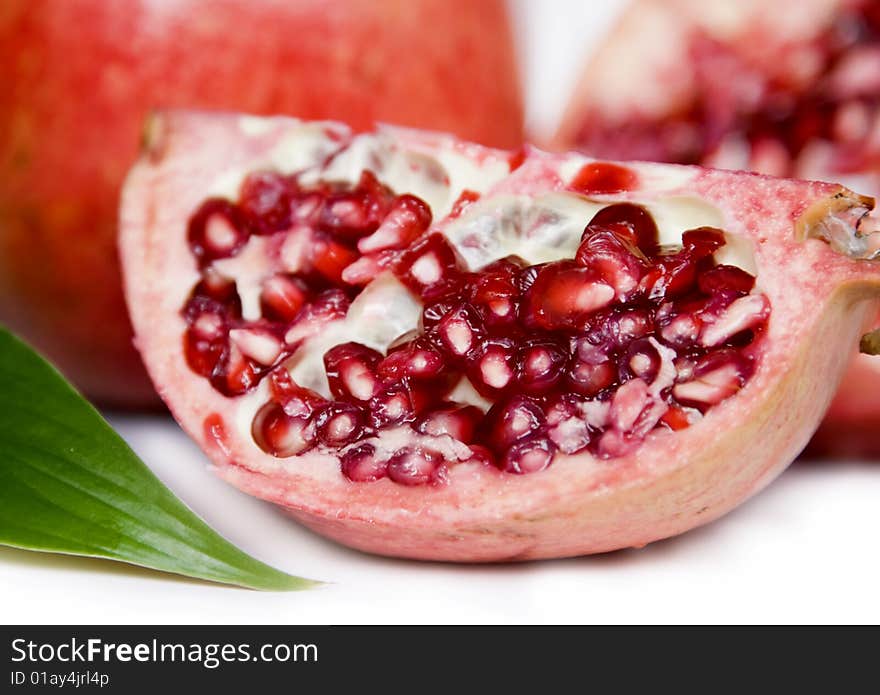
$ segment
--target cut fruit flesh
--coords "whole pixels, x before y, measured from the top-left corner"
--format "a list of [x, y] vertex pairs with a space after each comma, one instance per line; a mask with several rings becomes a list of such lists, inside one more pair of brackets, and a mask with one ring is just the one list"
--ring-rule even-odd
[[[222, 475], [245, 490], [285, 506], [301, 521], [349, 545], [387, 554], [454, 560], [499, 560], [579, 554], [643, 544], [718, 517], [767, 482], [795, 456], [818, 418], [829, 387], [810, 373], [839, 374], [839, 354], [855, 339], [871, 302], [850, 306], [877, 282], [870, 264], [852, 262], [818, 239], [797, 240], [795, 230], [808, 211], [828, 208], [806, 231], [812, 235], [832, 219], [855, 235], [854, 224], [871, 203], [835, 186], [647, 164], [617, 164], [631, 174], [630, 191], [584, 193], [585, 157], [549, 155], [529, 148], [512, 174], [508, 154], [456, 142], [438, 135], [391, 129], [353, 138], [337, 126], [267, 118], [258, 136], [243, 134], [238, 116], [171, 113], [160, 116], [162, 134], [130, 176], [124, 197], [122, 249], [129, 296], [141, 348], [158, 387], [176, 416], [211, 456]], [[273, 167], [286, 177], [296, 173], [299, 192], [326, 184], [356, 186], [367, 160], [376, 180], [397, 196], [409, 195], [429, 205], [434, 226], [406, 249], [391, 249], [378, 276], [363, 288], [323, 274], [324, 290], [340, 294], [336, 304], [309, 299], [284, 332], [260, 313], [261, 280], [278, 276], [280, 262], [310, 263], [308, 254], [248, 253], [250, 247], [286, 247], [302, 229], [252, 237], [235, 255], [215, 262], [216, 270], [236, 278], [244, 322], [254, 351], [266, 359], [279, 335], [285, 346], [268, 372], [250, 355], [243, 393], [233, 395], [187, 364], [179, 347], [195, 325], [182, 310], [205, 279], [185, 233], [187, 219], [223, 185], [232, 202], [245, 175]], [[610, 209], [622, 202], [646, 210], [658, 226], [657, 244], [639, 244], [640, 234], [626, 229], [607, 230]], [[598, 306], [592, 289], [570, 299], [567, 289], [556, 292], [559, 262], [585, 283], [609, 288], [607, 302]], [[683, 316], [699, 324], [688, 349], [663, 337], [664, 329]], [[278, 142], [309, 142], [316, 166], [304, 167], [301, 148], [286, 167]], [[797, 417], [770, 416], [783, 398]], [[811, 279], [819, 268], [837, 281], [819, 287]], [[465, 207], [455, 206], [465, 189], [480, 196]], [[595, 393], [578, 393], [571, 382], [592, 384]], [[400, 370], [429, 370], [428, 382]], [[710, 293], [720, 283], [730, 286], [722, 298]], [[605, 232], [588, 226], [598, 212]], [[401, 162], [419, 163], [400, 178]], [[163, 267], [151, 288], [143, 278]], [[329, 128], [336, 153], [321, 139]], [[306, 266], [288, 265], [283, 271], [296, 275]], [[305, 295], [319, 298], [304, 277]], [[809, 308], [788, 290], [810, 297]], [[758, 278], [753, 290], [743, 276]]]

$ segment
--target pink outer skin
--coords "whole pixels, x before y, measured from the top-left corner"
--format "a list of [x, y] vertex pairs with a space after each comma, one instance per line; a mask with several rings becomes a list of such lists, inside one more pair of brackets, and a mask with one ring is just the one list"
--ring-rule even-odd
[[[773, 74], [799, 58], [799, 49], [808, 48], [812, 39], [826, 29], [843, 8], [861, 4], [863, 0], [739, 0], [735, 3], [714, 3], [703, 0], [634, 0], [587, 65], [551, 146], [562, 151], [580, 146], [579, 138], [584, 131], [607, 131], [610, 151], [596, 154], [650, 158], [643, 141], [634, 151], [625, 140], [612, 134], [635, 118], [664, 118], [687, 103], [692, 93], [695, 66], [687, 52], [687, 36], [698, 27], [724, 43], [736, 44], [738, 52], [764, 74]], [[811, 456], [880, 456], [880, 359], [856, 354], [844, 379], [806, 453]], [[880, 171], [860, 172], [870, 194], [880, 192]]]
[[[247, 171], [296, 121], [273, 118], [260, 136], [243, 136], [234, 115], [170, 112], [157, 116], [144, 156], [130, 173], [122, 197], [120, 246], [128, 301], [140, 350], [158, 390], [182, 426], [205, 450], [221, 476], [246, 492], [279, 504], [305, 525], [346, 545], [381, 554], [423, 559], [471, 562], [523, 560], [580, 555], [644, 545], [716, 519], [765, 486], [789, 464], [806, 443], [829, 402], [865, 320], [877, 312], [880, 269], [869, 263], [851, 261], [817, 239], [802, 240], [804, 235], [824, 223], [852, 224], [872, 204], [837, 185], [781, 180], [757, 175], [642, 163], [627, 164], [643, 182], [666, 172], [690, 179], [685, 189], [664, 191], [670, 195], [698, 195], [722, 211], [726, 230], [753, 241], [760, 287], [773, 306], [768, 332], [759, 347], [757, 371], [742, 391], [712, 409], [702, 421], [683, 431], [652, 434], [633, 455], [600, 462], [587, 455], [558, 457], [545, 472], [516, 477], [476, 463], [461, 463], [450, 468], [448, 485], [405, 487], [386, 480], [354, 484], [343, 477], [333, 457], [313, 453], [282, 460], [264, 454], [229, 421], [230, 402], [187, 368], [180, 350], [184, 325], [178, 311], [198, 275], [185, 241], [185, 221], [205, 195], [203, 180], [224, 161]], [[493, 190], [526, 192], [564, 187], [552, 172], [576, 155], [551, 155], [529, 148], [525, 163]], [[405, 147], [431, 149], [439, 135], [393, 130]], [[628, 199], [651, 200], [657, 192], [645, 186], [636, 191], [595, 198], [609, 202]], [[501, 157], [504, 153], [462, 144], [460, 151], [474, 157]], [[215, 428], [205, 428], [206, 417], [214, 415]]]

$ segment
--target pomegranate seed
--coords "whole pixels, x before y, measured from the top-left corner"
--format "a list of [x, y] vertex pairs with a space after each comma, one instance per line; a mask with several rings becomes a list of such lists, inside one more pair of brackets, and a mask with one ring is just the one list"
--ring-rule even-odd
[[543, 411], [536, 401], [528, 397], [517, 394], [493, 404], [485, 417], [482, 426], [485, 430], [485, 440], [497, 451], [504, 451], [515, 441], [538, 429], [544, 424], [545, 418]]
[[[679, 431], [685, 429], [690, 426], [692, 417], [694, 417], [687, 412], [691, 409], [687, 409], [677, 406], [671, 406], [659, 420], [665, 426], [674, 431]], [[698, 414], [698, 410], [693, 412]]]
[[633, 379], [620, 386], [615, 393], [611, 403], [610, 416], [612, 425], [622, 432], [631, 432], [634, 427], [639, 416], [648, 404], [649, 395], [647, 383], [641, 379]]
[[569, 358], [568, 352], [559, 344], [551, 340], [542, 338], [529, 339], [520, 347], [516, 362], [517, 366], [516, 378], [518, 386], [525, 392], [531, 394], [542, 394], [547, 392], [557, 385], [564, 373], [566, 363]]
[[389, 353], [379, 364], [376, 371], [386, 382], [396, 382], [406, 377], [426, 380], [439, 379], [446, 371], [446, 365], [442, 355], [425, 339], [421, 337], [389, 349]]
[[619, 234], [623, 231], [621, 227], [626, 229], [629, 242], [640, 250], [645, 256], [650, 258], [656, 256], [660, 252], [659, 232], [652, 216], [646, 209], [640, 206], [628, 203], [621, 203], [605, 207], [596, 213], [587, 225], [584, 234], [584, 239], [590, 233], [593, 228], [613, 228]]
[[693, 258], [686, 251], [676, 254], [660, 257], [657, 265], [648, 270], [641, 282], [641, 287], [648, 295], [652, 301], [662, 301], [667, 298], [676, 298], [688, 293], [695, 288], [697, 276], [697, 268]]
[[465, 282], [472, 287], [471, 294], [471, 301], [480, 314], [486, 326], [491, 328], [512, 326], [517, 321], [519, 290], [517, 286], [517, 278], [520, 271], [520, 267], [505, 259], [486, 267], [473, 277], [473, 283], [469, 277]]
[[547, 468], [552, 462], [556, 449], [555, 445], [548, 437], [537, 435], [525, 439], [514, 444], [508, 449], [500, 463], [502, 470], [516, 474], [525, 474], [538, 472]]
[[358, 253], [342, 243], [328, 237], [316, 239], [312, 247], [309, 262], [309, 267], [326, 280], [337, 285], [342, 284], [343, 280], [343, 271], [358, 259]]
[[188, 226], [188, 240], [191, 251], [200, 266], [205, 266], [215, 260], [233, 256], [238, 253], [247, 241], [250, 233], [247, 223], [240, 209], [235, 205], [226, 200], [214, 198], [204, 202], [190, 219]]
[[296, 319], [285, 335], [284, 339], [287, 344], [292, 345], [302, 340], [320, 333], [326, 324], [342, 318], [347, 314], [350, 303], [348, 298], [342, 290], [336, 289], [331, 289], [322, 292], [298, 314]]
[[467, 376], [474, 388], [482, 395], [489, 398], [496, 397], [506, 390], [514, 381], [514, 371], [516, 367], [516, 347], [514, 341], [510, 339], [499, 338], [481, 342], [472, 350], [468, 354], [468, 361]]
[[255, 233], [268, 234], [289, 228], [291, 217], [291, 209], [290, 190], [292, 185], [295, 190], [295, 184], [276, 172], [266, 171], [249, 174], [242, 183], [239, 194], [239, 205]]
[[696, 363], [691, 380], [679, 383], [672, 389], [673, 396], [682, 404], [695, 406], [701, 410], [718, 403], [737, 393], [745, 383], [751, 372], [751, 366], [748, 360], [733, 350], [727, 349], [708, 354]]
[[297, 277], [289, 275], [276, 275], [267, 279], [263, 284], [262, 291], [260, 297], [262, 315], [270, 320], [279, 321], [289, 323], [295, 319], [309, 298], [309, 292], [305, 281]]
[[575, 393], [585, 396], [594, 396], [617, 382], [619, 372], [613, 362], [609, 361], [594, 364], [574, 359], [566, 371], [566, 383]]
[[435, 399], [425, 388], [419, 386], [408, 380], [397, 383], [384, 389], [371, 399], [368, 407], [371, 426], [377, 429], [394, 426], [414, 421], [416, 417], [427, 409]]
[[477, 348], [484, 334], [479, 316], [474, 308], [470, 304], [460, 303], [451, 308], [439, 321], [430, 333], [431, 340], [442, 351], [453, 359], [464, 359], [469, 353]]
[[341, 468], [344, 475], [351, 480], [357, 482], [371, 482], [385, 477], [387, 470], [387, 462], [378, 460], [375, 455], [375, 449], [372, 444], [364, 443], [345, 452], [341, 459]]
[[388, 477], [400, 484], [411, 486], [421, 485], [431, 482], [435, 477], [444, 460], [441, 454], [432, 450], [415, 447], [406, 447], [397, 452], [388, 462], [387, 471]]
[[743, 331], [756, 329], [765, 324], [770, 314], [769, 300], [763, 295], [747, 295], [732, 302], [715, 321], [704, 325], [700, 337], [700, 343], [705, 347], [715, 347], [730, 340], [735, 336]]
[[614, 228], [588, 227], [588, 231], [577, 252], [576, 259], [579, 264], [596, 272], [603, 280], [614, 288], [619, 301], [628, 301], [639, 288], [639, 283], [646, 270], [646, 261], [640, 250], [629, 242], [624, 235], [616, 233]]
[[642, 338], [630, 344], [620, 363], [621, 380], [625, 380], [635, 376], [649, 384], [657, 378], [662, 364], [662, 358], [656, 346], [648, 338]]
[[328, 402], [320, 394], [300, 386], [293, 381], [288, 371], [281, 366], [271, 372], [269, 380], [270, 392], [274, 400], [279, 403], [287, 414], [307, 419], [317, 410], [323, 407]]
[[411, 195], [403, 195], [397, 198], [384, 220], [374, 233], [358, 241], [358, 249], [361, 253], [365, 254], [387, 249], [403, 248], [427, 230], [432, 220], [431, 210], [423, 200]]
[[322, 231], [353, 239], [360, 238], [373, 233], [377, 230], [388, 212], [393, 196], [389, 190], [381, 185], [371, 172], [364, 170], [358, 184], [354, 190], [331, 194], [325, 201], [317, 226]]
[[583, 165], [569, 185], [570, 189], [587, 195], [616, 193], [634, 189], [637, 184], [637, 177], [634, 171], [619, 165], [606, 162], [593, 162]]
[[432, 299], [448, 293], [455, 289], [463, 266], [458, 254], [441, 234], [433, 233], [403, 254], [396, 264], [396, 271], [401, 281], [424, 299]]
[[216, 366], [211, 376], [211, 383], [219, 392], [228, 397], [241, 395], [255, 388], [266, 371], [265, 367], [248, 358], [234, 345], [230, 344], [224, 352], [223, 356]]
[[469, 444], [473, 441], [477, 426], [483, 420], [483, 412], [475, 406], [467, 405], [446, 404], [443, 408], [431, 411], [420, 418], [416, 428], [420, 433], [432, 436], [439, 436], [448, 435], [459, 441]]
[[323, 359], [330, 390], [335, 398], [344, 399], [351, 399], [364, 402], [372, 398], [379, 391], [380, 383], [375, 369], [382, 358], [382, 354], [357, 342], [349, 342], [335, 346], [326, 352]]
[[290, 202], [291, 206], [291, 216], [292, 222], [309, 227], [314, 227], [317, 223], [322, 214], [325, 200], [325, 196], [319, 192], [312, 191], [308, 192], [304, 192], [292, 198]]
[[311, 448], [314, 443], [314, 431], [307, 418], [289, 415], [277, 402], [269, 401], [259, 410], [253, 421], [252, 428], [252, 435], [255, 442], [263, 451], [277, 457], [287, 457], [297, 455]]
[[613, 300], [615, 293], [614, 289], [603, 281], [591, 270], [580, 266], [570, 261], [558, 261], [544, 266], [527, 292], [525, 304], [521, 312], [523, 321], [527, 326], [548, 329], [569, 329], [583, 327], [592, 313], [606, 306]]
[[227, 344], [226, 340], [227, 330], [225, 319], [220, 313], [205, 312], [196, 318], [187, 330], [184, 336], [184, 353], [188, 365], [193, 371], [202, 376], [207, 377], [211, 376], [224, 354]]
[[685, 231], [682, 236], [682, 244], [684, 249], [690, 253], [693, 258], [700, 258], [710, 256], [727, 243], [724, 234], [721, 230], [710, 227], [702, 227], [694, 229]]
[[364, 414], [362, 409], [353, 404], [341, 402], [332, 402], [316, 414], [315, 421], [316, 435], [319, 442], [328, 446], [339, 447], [357, 440], [363, 432], [364, 426]]
[[756, 278], [738, 267], [721, 264], [700, 274], [698, 278], [698, 286], [701, 292], [708, 294], [712, 294], [720, 292], [730, 292], [742, 294], [748, 294], [753, 289]]

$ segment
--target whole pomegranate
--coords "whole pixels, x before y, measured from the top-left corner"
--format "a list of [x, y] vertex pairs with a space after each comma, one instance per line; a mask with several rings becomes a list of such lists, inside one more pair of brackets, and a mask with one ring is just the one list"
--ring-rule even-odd
[[[876, 0], [741, 0], [722, 4], [695, 0], [637, 0], [625, 11], [619, 23], [594, 54], [571, 101], [557, 137], [559, 149], [576, 148], [595, 156], [645, 159], [758, 171], [774, 175], [842, 182], [860, 192], [880, 194], [880, 3]], [[880, 455], [880, 389], [880, 362], [857, 356], [810, 449], [811, 454]]]
[[566, 556], [642, 545], [715, 519], [764, 486], [798, 454], [819, 422], [867, 318], [878, 311], [880, 272], [860, 225], [874, 202], [841, 186], [671, 165], [598, 161], [579, 154], [553, 155], [528, 147], [512, 152], [472, 145], [447, 135], [386, 127], [357, 135], [338, 123], [170, 111], [151, 120], [144, 155], [128, 177], [122, 200], [120, 244], [127, 299], [141, 353], [160, 394], [183, 427], [205, 450], [223, 477], [252, 494], [273, 501], [322, 534], [367, 551], [424, 559], [493, 561]]
[[133, 348], [122, 297], [115, 248], [117, 199], [124, 172], [134, 162], [143, 118], [154, 107], [180, 106], [243, 109], [259, 113], [293, 113], [304, 117], [344, 119], [356, 128], [371, 127], [376, 119], [443, 129], [495, 146], [517, 145], [521, 134], [521, 103], [508, 21], [502, 0], [169, 0], [5, 0], [0, 7], [0, 182], [0, 319], [30, 338], [91, 396], [106, 404], [136, 406], [156, 398]]

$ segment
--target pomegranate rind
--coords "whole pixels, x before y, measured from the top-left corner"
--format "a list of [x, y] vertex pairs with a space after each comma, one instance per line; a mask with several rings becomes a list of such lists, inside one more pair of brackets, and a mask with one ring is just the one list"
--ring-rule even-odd
[[[158, 390], [181, 425], [208, 454], [218, 474], [246, 492], [280, 505], [305, 525], [344, 544], [374, 553], [422, 559], [476, 562], [571, 556], [644, 545], [716, 519], [765, 486], [795, 458], [820, 420], [865, 321], [875, 312], [880, 273], [872, 263], [851, 261], [817, 238], [800, 239], [796, 231], [805, 212], [826, 206], [827, 216], [819, 221], [853, 226], [870, 203], [838, 185], [780, 180], [758, 175], [643, 163], [622, 164], [637, 173], [637, 189], [596, 198], [607, 203], [696, 196], [721, 211], [726, 231], [751, 242], [760, 288], [773, 306], [768, 328], [756, 349], [756, 371], [742, 391], [711, 409], [701, 421], [679, 432], [654, 432], [631, 454], [606, 462], [587, 455], [557, 456], [548, 469], [527, 475], [510, 475], [475, 460], [451, 465], [442, 484], [406, 488], [388, 479], [356, 484], [341, 475], [338, 458], [318, 450], [281, 460], [262, 453], [235, 418], [232, 403], [187, 367], [180, 351], [185, 326], [179, 310], [199, 274], [184, 238], [187, 217], [210, 192], [205, 188], [220, 166], [243, 172], [258, 168], [281, 139], [289, 143], [304, 123], [283, 117], [243, 123], [238, 115], [168, 112], [156, 116], [144, 155], [131, 172], [122, 195], [120, 248], [127, 296], [140, 350]], [[581, 155], [551, 155], [529, 147], [520, 167], [482, 193], [482, 200], [565, 190], [565, 174], [590, 161]], [[448, 146], [476, 161], [504, 159], [508, 154], [454, 141], [440, 134], [385, 128], [378, 131], [395, 139], [397, 146], [427, 152]], [[344, 127], [326, 124], [339, 138], [347, 136]], [[441, 219], [432, 231], [443, 231], [450, 222]], [[412, 431], [401, 434], [404, 445], [412, 444]]]

